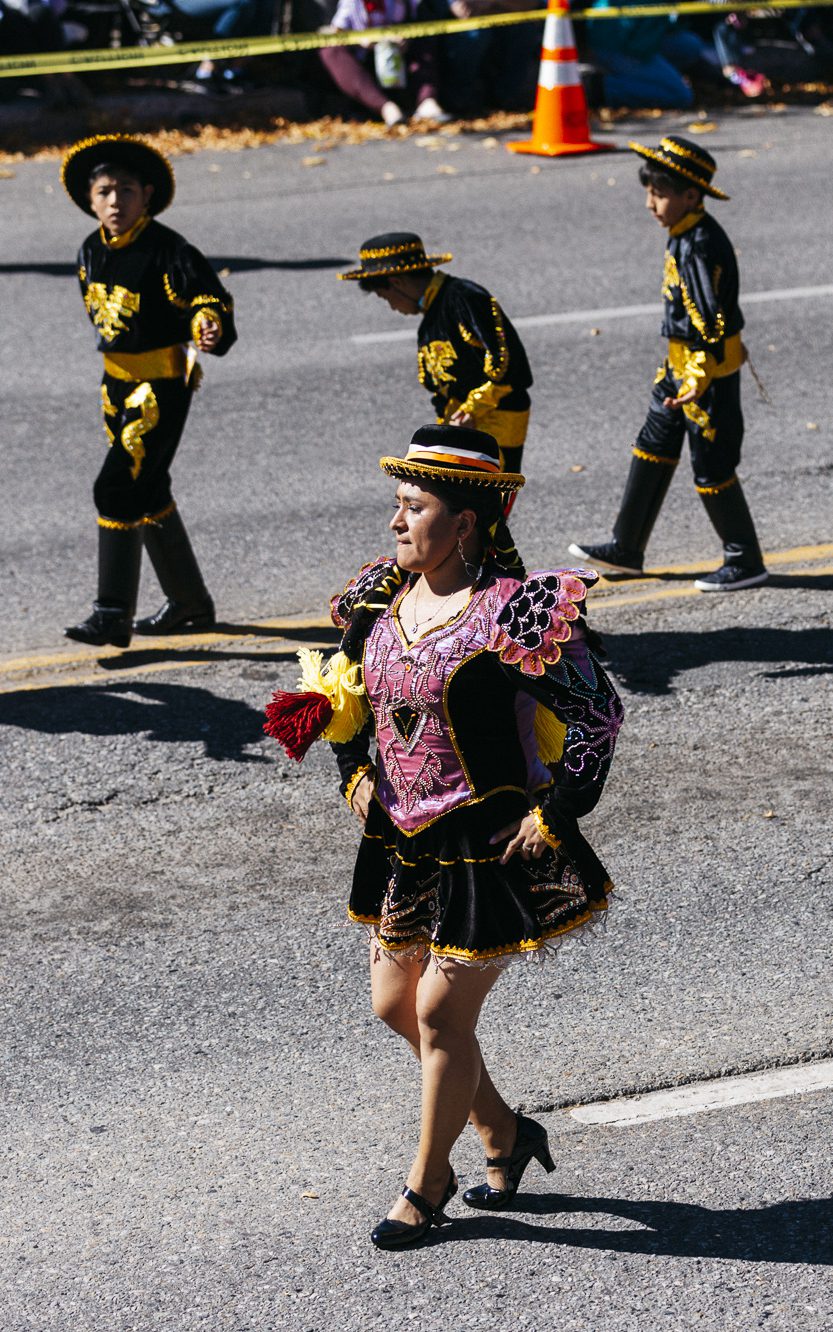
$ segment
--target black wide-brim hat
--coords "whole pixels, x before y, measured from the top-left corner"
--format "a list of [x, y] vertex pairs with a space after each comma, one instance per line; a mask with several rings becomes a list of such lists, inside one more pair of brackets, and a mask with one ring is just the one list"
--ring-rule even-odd
[[432, 267], [449, 262], [453, 257], [450, 253], [427, 255], [422, 239], [415, 233], [393, 232], [374, 236], [362, 244], [359, 255], [360, 267], [338, 275], [339, 280], [356, 280], [370, 277], [389, 276]]
[[77, 141], [66, 153], [61, 166], [61, 182], [75, 204], [91, 216], [95, 216], [89, 200], [90, 175], [96, 167], [106, 164], [136, 174], [137, 178], [153, 186], [153, 192], [146, 209], [153, 217], [169, 206], [174, 196], [175, 186], [173, 170], [167, 159], [159, 152], [144, 141], [131, 135], [117, 134], [99, 135]]
[[630, 140], [628, 147], [642, 158], [654, 162], [700, 187], [707, 194], [719, 200], [727, 200], [731, 197], [710, 183], [718, 165], [712, 156], [698, 144], [681, 137], [669, 135], [663, 138], [657, 148], [649, 148]]
[[523, 475], [502, 471], [498, 444], [492, 435], [484, 431], [460, 426], [428, 425], [418, 428], [412, 437], [406, 456], [402, 458], [387, 456], [380, 459], [380, 468], [389, 475], [400, 479], [448, 481], [494, 487], [502, 492], [518, 492], [526, 482]]

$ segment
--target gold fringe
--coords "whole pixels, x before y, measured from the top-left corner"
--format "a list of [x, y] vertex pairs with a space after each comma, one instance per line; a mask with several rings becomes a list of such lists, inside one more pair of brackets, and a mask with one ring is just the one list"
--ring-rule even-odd
[[737, 476], [734, 475], [726, 481], [714, 485], [706, 486], [695, 486], [697, 493], [704, 495], [713, 495], [722, 492], [737, 483]]

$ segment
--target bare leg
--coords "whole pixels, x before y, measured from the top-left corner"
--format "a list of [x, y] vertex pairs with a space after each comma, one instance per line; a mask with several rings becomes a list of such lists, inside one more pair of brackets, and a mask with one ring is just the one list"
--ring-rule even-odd
[[[407, 1041], [417, 1059], [421, 1059], [420, 1030], [417, 1014], [417, 992], [426, 963], [409, 958], [381, 956], [375, 943], [371, 945], [371, 992], [374, 1012], [393, 1030]], [[485, 1155], [491, 1157], [508, 1155], [514, 1146], [516, 1127], [515, 1114], [497, 1090], [486, 1067], [475, 1038], [475, 1044], [480, 1060], [480, 1075], [468, 1118], [481, 1138]], [[497, 1189], [505, 1186], [504, 1170], [492, 1168], [487, 1173], [487, 1180]], [[480, 972], [481, 976], [491, 977], [489, 989], [499, 972]], [[447, 1180], [446, 1170], [443, 1189]]]
[[[407, 1180], [409, 1186], [432, 1203], [439, 1202], [450, 1178], [449, 1154], [471, 1114], [483, 1071], [483, 1059], [474, 1033], [483, 1002], [501, 973], [495, 969], [475, 969], [455, 964], [438, 971], [429, 959], [416, 986], [416, 1013], [422, 1069], [422, 1116], [419, 1148]], [[425, 1218], [401, 1196], [390, 1210], [389, 1217], [411, 1224], [420, 1224]]]

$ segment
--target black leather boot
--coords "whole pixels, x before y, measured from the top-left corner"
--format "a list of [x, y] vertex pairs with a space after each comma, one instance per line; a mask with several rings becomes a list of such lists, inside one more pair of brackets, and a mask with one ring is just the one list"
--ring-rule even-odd
[[206, 588], [187, 533], [177, 509], [158, 523], [148, 523], [143, 530], [145, 547], [167, 600], [157, 613], [134, 623], [135, 632], [146, 635], [165, 635], [184, 628], [203, 629], [211, 627], [215, 622], [214, 604]]
[[91, 615], [83, 622], [65, 629], [65, 635], [73, 640], [96, 646], [110, 645], [125, 649], [130, 643], [141, 568], [142, 538], [139, 528], [124, 531], [100, 526], [98, 530], [98, 595]]
[[698, 491], [710, 520], [723, 545], [724, 561], [720, 569], [695, 580], [695, 587], [706, 592], [722, 592], [740, 590], [765, 583], [769, 576], [764, 564], [754, 524], [740, 482], [735, 478], [732, 484], [714, 493]]
[[589, 560], [593, 564], [615, 572], [639, 575], [643, 572], [645, 550], [674, 474], [675, 464], [652, 461], [633, 455], [618, 515], [614, 525], [612, 542], [597, 545], [571, 544], [569, 548], [570, 553]]

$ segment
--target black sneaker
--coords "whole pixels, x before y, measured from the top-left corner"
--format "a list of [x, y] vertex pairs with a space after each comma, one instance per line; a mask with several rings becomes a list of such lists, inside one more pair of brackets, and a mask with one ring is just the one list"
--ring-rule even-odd
[[593, 565], [613, 572], [636, 575], [643, 574], [643, 557], [640, 553], [626, 549], [614, 541], [606, 544], [581, 546], [576, 543], [569, 544], [569, 553], [587, 560]]
[[695, 580], [694, 587], [705, 592], [730, 592], [760, 585], [768, 581], [770, 573], [762, 566], [756, 569], [732, 564], [725, 564], [720, 568]]

